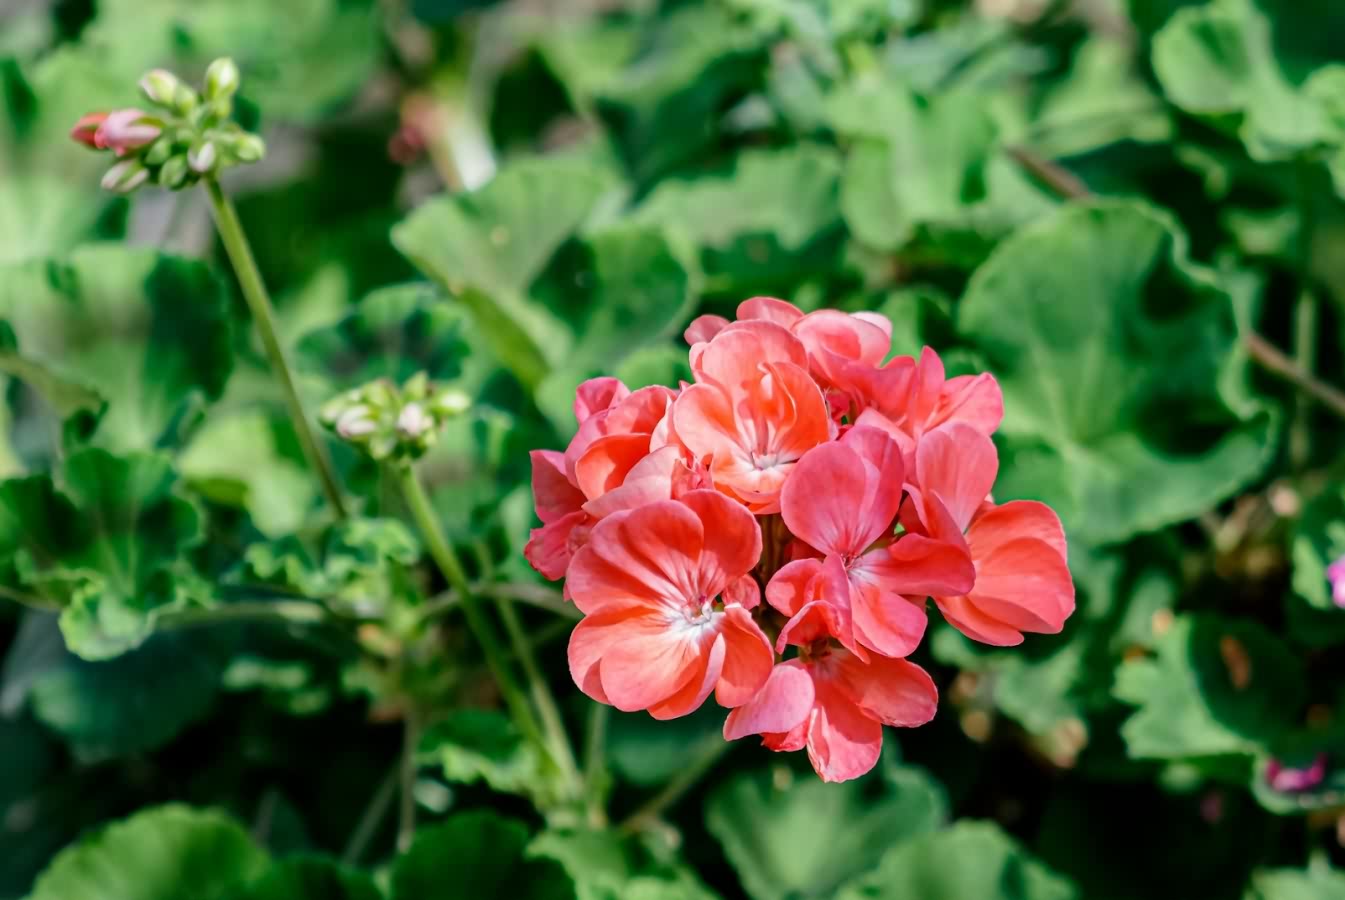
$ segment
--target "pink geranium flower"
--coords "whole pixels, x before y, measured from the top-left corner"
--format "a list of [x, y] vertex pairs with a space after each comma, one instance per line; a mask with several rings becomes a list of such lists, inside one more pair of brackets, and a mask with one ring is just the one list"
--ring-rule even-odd
[[627, 711], [647, 709], [656, 719], [682, 716], [698, 708], [713, 689], [720, 704], [731, 708], [749, 701], [765, 683], [774, 661], [773, 649], [749, 612], [759, 601], [759, 592], [749, 574], [761, 555], [761, 532], [749, 511], [716, 491], [698, 490], [686, 493], [680, 501], [662, 500], [607, 517], [594, 528], [587, 544], [576, 554], [567, 577], [571, 598], [586, 615], [572, 634], [569, 648], [570, 670], [581, 689], [594, 699]]
[[872, 769], [880, 755], [883, 726], [917, 726], [933, 717], [938, 699], [931, 677], [907, 659], [924, 637], [930, 596], [951, 624], [976, 640], [999, 645], [1019, 643], [1026, 632], [1058, 632], [1075, 606], [1064, 535], [1055, 513], [1035, 501], [995, 504], [990, 495], [999, 465], [991, 436], [1003, 414], [1002, 395], [990, 374], [948, 378], [937, 353], [889, 359], [891, 324], [880, 315], [822, 310], [806, 314], [780, 299], [756, 297], [739, 304], [736, 321], [702, 315], [686, 331], [694, 383], [630, 391], [614, 378], [581, 384], [574, 403], [579, 429], [564, 452], [534, 451], [534, 497], [541, 524], [527, 545], [527, 557], [546, 577], [566, 577], [566, 591], [583, 614], [569, 647], [571, 674], [584, 693], [598, 701], [664, 718], [689, 714], [711, 695], [730, 711], [723, 731], [727, 740], [758, 733], [774, 751], [806, 749], [817, 773], [828, 782], [854, 778]]
[[779, 752], [806, 748], [813, 768], [824, 781], [837, 782], [856, 778], [872, 769], [881, 754], [882, 726], [915, 727], [931, 721], [937, 709], [937, 690], [931, 678], [922, 668], [906, 660], [872, 656], [866, 661], [842, 648], [822, 640], [802, 650], [799, 657], [777, 664], [764, 688], [751, 701], [730, 712], [724, 727], [725, 740], [733, 740], [753, 734], [762, 734], [764, 745]]
[[971, 589], [975, 572], [964, 546], [913, 534], [894, 540], [893, 528], [902, 496], [904, 466], [898, 444], [882, 432], [871, 428], [855, 427], [840, 440], [813, 449], [800, 462], [782, 495], [782, 516], [790, 532], [820, 552], [822, 559], [801, 559], [783, 566], [772, 579], [765, 592], [771, 605], [792, 618], [780, 635], [780, 646], [797, 639], [810, 640], [819, 633], [833, 634], [852, 652], [865, 656], [864, 647], [895, 658], [910, 654], [918, 644], [925, 630], [924, 597], [934, 593], [961, 593]]
[[720, 331], [711, 341], [692, 347], [692, 368], [698, 382], [684, 389], [674, 405], [673, 423], [679, 439], [697, 459], [706, 460], [715, 486], [742, 501], [754, 512], [764, 514], [779, 510], [779, 493], [794, 464], [809, 450], [832, 437], [832, 423], [822, 393], [807, 371], [807, 355], [801, 343], [787, 329], [765, 320], [735, 324]]

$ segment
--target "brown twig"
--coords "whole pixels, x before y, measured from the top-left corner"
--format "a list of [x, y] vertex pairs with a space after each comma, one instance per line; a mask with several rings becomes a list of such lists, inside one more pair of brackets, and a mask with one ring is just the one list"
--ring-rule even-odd
[[1028, 148], [1021, 145], [1009, 145], [1004, 148], [1006, 153], [1028, 174], [1042, 183], [1062, 199], [1085, 199], [1093, 197], [1093, 193], [1077, 175], [1055, 162], [1045, 158]]
[[1248, 332], [1244, 337], [1244, 344], [1251, 358], [1271, 373], [1289, 382], [1341, 418], [1345, 418], [1345, 393], [1318, 379], [1306, 371], [1287, 355], [1256, 333]]

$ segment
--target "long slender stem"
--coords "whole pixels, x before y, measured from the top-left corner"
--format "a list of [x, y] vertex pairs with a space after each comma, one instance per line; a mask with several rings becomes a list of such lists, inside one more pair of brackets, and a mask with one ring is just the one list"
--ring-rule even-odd
[[344, 518], [347, 513], [337, 477], [324, 447], [315, 435], [298, 393], [284, 347], [279, 337], [272, 305], [236, 211], [216, 179], [207, 177], [203, 183], [210, 199], [217, 229], [236, 274], [276, 378], [280, 384], [289, 415], [305, 456], [320, 478], [324, 494], [337, 515]]
[[717, 740], [706, 744], [705, 748], [658, 793], [622, 823], [619, 829], [626, 833], [635, 833], [643, 830], [656, 821], [702, 778], [733, 745], [729, 742]]
[[410, 512], [425, 540], [430, 554], [450, 585], [458, 594], [467, 624], [480, 645], [487, 664], [520, 731], [549, 755], [549, 750], [525, 696], [518, 687], [508, 665], [506, 652], [500, 643], [493, 626], [472, 592], [462, 565], [443, 532], [424, 490], [410, 465], [405, 464], [394, 467], [400, 487]]
[[404, 720], [404, 731], [402, 757], [399, 765], [400, 799], [397, 839], [397, 850], [404, 853], [411, 846], [416, 826], [416, 810], [415, 783], [418, 771], [417, 754], [421, 732], [418, 712], [409, 704]]
[[[558, 591], [541, 585], [525, 583], [495, 582], [477, 582], [473, 587], [477, 595], [495, 598], [508, 598], [552, 613], [558, 616], [576, 621], [584, 615], [571, 603], [566, 602]], [[461, 601], [460, 596], [456, 591], [448, 590], [430, 599], [419, 611], [423, 619], [432, 619], [444, 614], [459, 606]]]
[[[1316, 224], [1315, 205], [1316, 200], [1312, 193], [1312, 171], [1308, 163], [1300, 161], [1297, 165], [1299, 227], [1297, 245], [1297, 274], [1299, 282], [1299, 293], [1293, 310], [1293, 358], [1300, 369], [1310, 376], [1316, 367], [1316, 338], [1318, 314], [1318, 305], [1312, 289], [1311, 257]], [[1305, 468], [1311, 456], [1311, 409], [1307, 397], [1300, 395], [1296, 399], [1289, 434], [1288, 452], [1291, 470], [1298, 474]]]
[[346, 846], [341, 858], [342, 862], [347, 865], [354, 865], [360, 861], [387, 814], [396, 792], [400, 780], [401, 764], [400, 759], [398, 764], [382, 782], [369, 803]]
[[606, 732], [610, 709], [606, 704], [594, 703], [590, 706], [585, 749], [585, 781], [589, 826], [602, 829], [607, 823], [605, 796], [608, 777], [606, 762]]
[[11, 601], [32, 609], [44, 612], [59, 612], [63, 607], [59, 602], [48, 600], [39, 596], [1, 586], [0, 587], [0, 598]]
[[529, 692], [550, 746], [552, 758], [577, 799], [582, 789], [582, 780], [558, 706], [536, 660], [536, 656], [511, 601], [504, 597], [496, 597], [497, 607], [512, 647], [523, 669], [529, 685]]

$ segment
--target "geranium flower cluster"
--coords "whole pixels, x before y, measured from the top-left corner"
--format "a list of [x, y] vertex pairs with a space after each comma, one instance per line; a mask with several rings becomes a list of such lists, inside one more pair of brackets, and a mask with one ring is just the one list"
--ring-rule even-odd
[[534, 497], [541, 527], [533, 531], [525, 555], [544, 577], [565, 580], [565, 594], [584, 614], [568, 644], [571, 673], [580, 689], [599, 702], [664, 719], [692, 713], [711, 695], [728, 710], [725, 739], [757, 735], [774, 751], [805, 749], [822, 779], [842, 782], [871, 770], [880, 755], [883, 726], [919, 726], [934, 717], [938, 695], [931, 676], [907, 659], [925, 636], [929, 597], [951, 624], [973, 640], [1000, 646], [1018, 644], [1026, 632], [1057, 633], [1075, 606], [1063, 531], [1056, 513], [1036, 501], [996, 504], [989, 498], [999, 462], [990, 436], [1002, 419], [1002, 394], [991, 375], [948, 377], [936, 352], [888, 360], [892, 324], [880, 315], [823, 310], [807, 314], [780, 300], [756, 297], [739, 305], [736, 322], [704, 315], [687, 328], [693, 384], [631, 390], [613, 377], [581, 384], [574, 405], [579, 430], [564, 452], [540, 450], [532, 453]]

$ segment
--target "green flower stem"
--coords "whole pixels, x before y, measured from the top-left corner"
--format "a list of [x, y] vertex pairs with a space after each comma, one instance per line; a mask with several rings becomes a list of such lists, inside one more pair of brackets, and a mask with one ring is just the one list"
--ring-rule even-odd
[[[1311, 376], [1316, 366], [1316, 336], [1318, 320], [1318, 305], [1312, 291], [1312, 250], [1316, 227], [1316, 199], [1313, 193], [1313, 171], [1310, 163], [1300, 160], [1295, 167], [1297, 172], [1299, 225], [1297, 240], [1297, 274], [1299, 282], [1299, 294], [1293, 310], [1293, 358], [1299, 369]], [[1288, 439], [1288, 453], [1291, 470], [1296, 473], [1301, 472], [1309, 462], [1311, 454], [1311, 409], [1307, 397], [1300, 394], [1296, 398]]]
[[1345, 419], [1345, 393], [1313, 376], [1304, 370], [1288, 356], [1258, 334], [1249, 331], [1244, 337], [1244, 344], [1251, 358], [1268, 371], [1292, 384], [1337, 416]]
[[20, 591], [0, 586], [0, 599], [8, 600], [26, 607], [43, 612], [59, 612], [63, 608], [60, 603]]
[[553, 758], [576, 798], [582, 793], [582, 780], [559, 709], [536, 660], [536, 656], [510, 599], [502, 596], [496, 598], [497, 607], [511, 644], [529, 682], [529, 691], [547, 737]]
[[674, 806], [733, 746], [730, 741], [716, 740], [707, 744], [700, 754], [666, 784], [664, 788], [622, 823], [619, 830], [631, 834], [645, 830], [659, 820], [665, 811]]
[[590, 705], [585, 750], [585, 780], [588, 822], [593, 828], [604, 828], [607, 824], [605, 796], [608, 779], [606, 757], [606, 737], [610, 706], [595, 702]]
[[[582, 613], [571, 603], [565, 601], [559, 592], [541, 585], [525, 583], [479, 582], [472, 588], [477, 595], [495, 598], [507, 598], [554, 614], [560, 617], [576, 621], [582, 618]], [[421, 617], [427, 621], [444, 614], [460, 605], [460, 596], [456, 591], [448, 590], [430, 599], [420, 610]]]
[[286, 353], [278, 335], [273, 308], [236, 211], [216, 179], [207, 177], [202, 182], [210, 199], [217, 229], [236, 274], [275, 375], [281, 386], [288, 411], [305, 456], [318, 474], [328, 501], [339, 517], [344, 518], [347, 512], [335, 471], [323, 445], [316, 437], [298, 394]]
[[409, 704], [404, 717], [404, 735], [402, 753], [399, 767], [400, 799], [396, 850], [401, 854], [409, 849], [413, 840], [416, 826], [416, 811], [415, 784], [418, 772], [417, 756], [421, 734], [419, 715], [413, 704]]
[[507, 661], [506, 652], [500, 643], [493, 626], [472, 591], [461, 563], [441, 528], [427, 496], [410, 463], [394, 465], [400, 488], [410, 512], [426, 543], [431, 556], [458, 597], [469, 627], [480, 645], [487, 664], [519, 730], [549, 756], [550, 752], [526, 698], [515, 682]]
[[200, 627], [231, 623], [268, 623], [309, 626], [333, 624], [337, 622], [323, 606], [314, 601], [246, 601], [213, 606], [193, 607], [166, 611], [155, 619], [155, 630], [160, 631]]
[[344, 850], [341, 858], [342, 864], [350, 866], [357, 865], [375, 836], [389, 811], [400, 780], [401, 760], [382, 782], [371, 799]]

